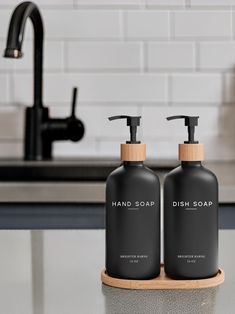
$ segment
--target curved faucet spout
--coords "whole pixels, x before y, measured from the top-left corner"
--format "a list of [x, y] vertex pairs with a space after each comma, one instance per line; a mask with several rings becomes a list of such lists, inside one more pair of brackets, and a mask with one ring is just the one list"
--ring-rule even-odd
[[42, 85], [43, 77], [42, 79], [43, 56], [43, 23], [41, 15], [39, 10], [37, 6], [32, 2], [23, 2], [16, 7], [11, 17], [8, 33], [6, 48], [4, 53], [4, 57], [13, 58], [18, 58], [22, 57], [22, 45], [24, 36], [25, 24], [28, 17], [31, 19], [33, 25], [34, 33], [34, 105], [35, 109], [43, 106], [42, 97]]

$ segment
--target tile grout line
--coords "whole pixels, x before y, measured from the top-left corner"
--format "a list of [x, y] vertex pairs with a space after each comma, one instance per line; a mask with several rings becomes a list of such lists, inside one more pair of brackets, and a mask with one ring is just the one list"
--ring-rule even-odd
[[194, 44], [194, 58], [195, 68], [195, 72], [199, 72], [200, 70], [200, 62], [201, 64], [200, 55], [200, 49], [201, 43], [200, 43], [197, 41], [195, 41]]
[[167, 96], [168, 97], [167, 101], [168, 99], [167, 104], [168, 106], [172, 106], [172, 97], [173, 99], [172, 91], [172, 87], [173, 81], [172, 81], [173, 79], [171, 74], [170, 73], [167, 77], [167, 87], [168, 91]]
[[176, 39], [175, 34], [175, 30], [174, 32], [175, 26], [175, 13], [170, 11], [168, 13], [168, 19], [169, 29], [168, 40], [174, 40]]
[[235, 32], [234, 27], [235, 29], [234, 20], [234, 11], [232, 7], [231, 12], [231, 40], [235, 40]]
[[68, 60], [69, 50], [69, 43], [64, 41], [62, 42], [63, 48], [63, 69], [64, 73], [69, 72], [69, 64]]
[[144, 41], [142, 41], [142, 67], [143, 73], [148, 73], [148, 51], [149, 47], [148, 46], [148, 42]]
[[125, 41], [126, 37], [126, 18], [125, 13], [127, 13], [123, 10], [120, 10], [119, 13], [119, 31], [120, 35], [119, 33], [120, 39], [121, 41]]

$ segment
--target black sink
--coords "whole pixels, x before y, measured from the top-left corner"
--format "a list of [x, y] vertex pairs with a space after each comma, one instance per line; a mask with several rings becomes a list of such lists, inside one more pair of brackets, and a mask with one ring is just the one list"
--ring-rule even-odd
[[[0, 160], [0, 181], [72, 181], [105, 181], [110, 172], [114, 170], [120, 164], [120, 160], [100, 159], [83, 159], [79, 160], [60, 160], [36, 162], [16, 160]], [[173, 168], [177, 164], [172, 161], [167, 162], [165, 161], [147, 161], [146, 165], [157, 172], [165, 172]]]

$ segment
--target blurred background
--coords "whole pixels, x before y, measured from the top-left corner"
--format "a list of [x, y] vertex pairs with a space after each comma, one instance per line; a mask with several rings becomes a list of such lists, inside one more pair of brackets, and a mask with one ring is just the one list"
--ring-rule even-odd
[[[233, 7], [235, 1], [217, 0], [37, 0], [44, 22], [45, 37], [44, 54], [44, 104], [50, 107], [51, 116], [64, 117], [70, 113], [71, 90], [74, 85], [79, 87], [77, 115], [84, 122], [86, 130], [84, 138], [78, 144], [67, 141], [54, 143], [54, 157], [119, 157], [119, 143], [125, 141], [129, 132], [124, 126], [126, 121], [111, 123], [106, 120], [109, 115], [124, 114], [143, 115], [140, 138], [147, 144], [148, 159], [156, 158], [166, 160], [177, 158], [177, 143], [186, 139], [186, 131], [182, 122], [166, 123], [165, 116], [177, 114], [200, 115], [196, 138], [205, 143], [207, 160], [235, 160], [234, 126], [235, 114], [234, 72], [235, 60], [235, 32]], [[17, 60], [0, 58], [0, 157], [22, 158], [23, 152], [24, 106], [33, 104], [32, 57], [32, 24], [26, 21], [26, 32], [23, 46], [24, 58]], [[13, 0], [0, 0], [0, 51], [4, 51], [10, 17], [13, 9], [20, 1]]]

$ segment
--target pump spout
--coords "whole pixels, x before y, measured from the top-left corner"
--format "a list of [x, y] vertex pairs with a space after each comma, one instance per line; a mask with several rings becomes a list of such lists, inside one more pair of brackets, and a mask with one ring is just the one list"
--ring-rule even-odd
[[118, 116], [112, 116], [108, 118], [111, 122], [113, 120], [126, 119], [127, 121], [127, 126], [129, 126], [130, 130], [130, 140], [125, 143], [121, 144], [121, 160], [124, 161], [144, 161], [146, 158], [146, 145], [137, 140], [136, 134], [137, 132], [137, 127], [140, 126], [140, 122], [141, 116], [116, 115]]
[[185, 121], [185, 126], [189, 127], [188, 128], [188, 141], [184, 141], [184, 143], [193, 144], [199, 143], [197, 142], [199, 141], [195, 141], [194, 137], [195, 131], [195, 127], [198, 126], [198, 122], [199, 116], [190, 116], [182, 115], [178, 115], [176, 116], [172, 116], [165, 118], [169, 121], [170, 120], [180, 119], [184, 119]]
[[110, 121], [120, 119], [127, 119], [127, 126], [131, 127], [130, 128], [130, 141], [125, 142], [131, 144], [137, 144], [141, 142], [139, 141], [137, 141], [136, 137], [137, 131], [137, 127], [140, 126], [140, 122], [141, 116], [136, 116], [120, 115], [116, 115], [118, 116], [113, 116], [108, 118]]

